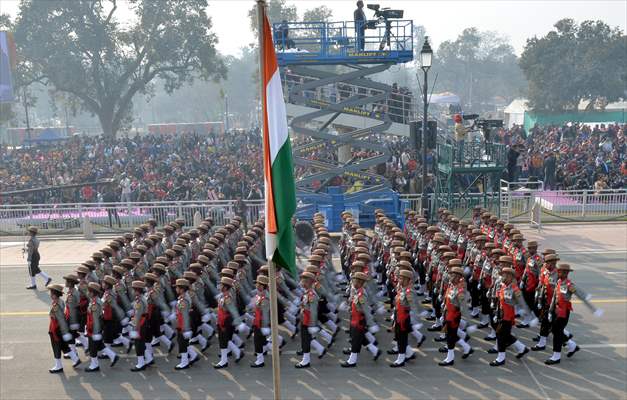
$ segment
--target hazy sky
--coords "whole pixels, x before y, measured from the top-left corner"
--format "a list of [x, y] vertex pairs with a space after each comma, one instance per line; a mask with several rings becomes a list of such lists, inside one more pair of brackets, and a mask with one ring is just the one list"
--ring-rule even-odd
[[[557, 20], [568, 17], [579, 21], [587, 19], [600, 19], [613, 26], [620, 26], [623, 31], [627, 30], [627, 0], [554, 0], [550, 1], [530, 0], [484, 0], [480, 1], [464, 0], [384, 0], [380, 1], [363, 1], [367, 3], [378, 3], [385, 7], [405, 9], [405, 19], [413, 19], [415, 24], [423, 24], [436, 47], [442, 41], [454, 39], [466, 27], [475, 26], [482, 30], [496, 31], [509, 38], [517, 53], [521, 52], [527, 38], [546, 34]], [[209, 13], [212, 17], [214, 29], [220, 40], [218, 48], [224, 54], [237, 54], [242, 46], [246, 46], [254, 40], [249, 28], [247, 11], [255, 4], [255, 0], [210, 0]], [[351, 20], [356, 1], [288, 0], [288, 4], [296, 4], [301, 14], [304, 10], [324, 4], [333, 10], [333, 20]], [[0, 0], [0, 11], [14, 16], [17, 12], [19, 0]], [[367, 16], [371, 18], [372, 12], [367, 10]]]

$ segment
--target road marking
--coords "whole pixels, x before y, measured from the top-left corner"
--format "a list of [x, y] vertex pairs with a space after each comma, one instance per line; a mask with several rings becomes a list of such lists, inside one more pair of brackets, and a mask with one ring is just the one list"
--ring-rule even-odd
[[559, 254], [562, 255], [568, 255], [589, 254], [620, 254], [627, 253], [627, 249], [623, 249], [621, 250], [588, 250], [566, 251], [560, 251]]
[[0, 361], [6, 361], [11, 360], [15, 357], [11, 356], [0, 356]]
[[540, 383], [536, 376], [528, 365], [526, 361], [523, 358], [522, 363], [525, 367], [529, 373], [531, 377], [543, 395], [546, 400], [549, 400], [550, 398], [547, 393], [543, 387]]
[[608, 274], [627, 274], [627, 271], [616, 271], [614, 272], [605, 272]]
[[608, 344], [600, 343], [598, 344], [585, 344], [579, 346], [582, 348], [587, 349], [591, 349], [616, 348], [627, 348], [627, 343]]

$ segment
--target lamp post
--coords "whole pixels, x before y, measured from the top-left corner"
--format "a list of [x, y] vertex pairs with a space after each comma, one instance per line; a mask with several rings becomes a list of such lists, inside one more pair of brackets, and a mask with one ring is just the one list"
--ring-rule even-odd
[[422, 135], [422, 212], [424, 213], [428, 206], [428, 202], [426, 190], [427, 176], [427, 136], [428, 114], [428, 84], [427, 86], [428, 71], [432, 64], [433, 52], [430, 46], [428, 36], [426, 36], [420, 54], [421, 68], [424, 74], [423, 87], [423, 112]]

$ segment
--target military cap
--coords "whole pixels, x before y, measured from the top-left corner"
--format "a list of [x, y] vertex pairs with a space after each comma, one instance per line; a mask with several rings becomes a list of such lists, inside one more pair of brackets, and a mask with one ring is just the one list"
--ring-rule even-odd
[[180, 278], [176, 280], [175, 284], [178, 288], [179, 287], [189, 288], [189, 282], [188, 280], [183, 278]]
[[267, 276], [262, 275], [258, 275], [256, 279], [256, 283], [259, 284], [265, 285], [266, 287], [269, 283], [269, 280]]
[[137, 260], [141, 259], [142, 256], [141, 253], [134, 251], [129, 254], [129, 258], [133, 260]]
[[68, 274], [63, 276], [62, 278], [67, 281], [79, 282], [79, 278], [74, 274], [70, 273]]
[[486, 241], [487, 239], [485, 235], [479, 235], [477, 236], [473, 239], [475, 242], [480, 241]]
[[538, 246], [538, 245], [537, 241], [528, 241], [527, 243], [527, 247], [530, 248], [537, 248]]
[[38, 232], [38, 228], [34, 226], [29, 226], [27, 229], [28, 232], [37, 234]]
[[236, 248], [236, 253], [245, 253], [249, 250], [246, 247], [242, 246]]
[[[442, 255], [441, 257], [444, 258], [455, 258], [457, 255], [457, 253], [450, 251], [445, 251]], [[445, 246], [448, 247], [450, 246]]]
[[524, 240], [524, 238], [522, 234], [515, 234], [512, 236], [512, 240], [516, 241], [518, 240], [522, 240], [520, 241]]
[[496, 244], [493, 242], [487, 242], [484, 246], [485, 249], [491, 249], [496, 248]]
[[202, 270], [203, 268], [202, 264], [195, 262], [197, 263], [193, 263], [189, 265], [189, 268], [192, 269], [198, 269]]
[[430, 226], [427, 228], [427, 232], [438, 232], [441, 230], [436, 226]]
[[227, 268], [222, 268], [220, 272], [221, 276], [225, 276], [234, 277], [235, 275], [235, 273], [233, 269]]
[[129, 268], [129, 267], [131, 268], [135, 266], [135, 262], [131, 259], [125, 258], [120, 263], [120, 265]]
[[151, 268], [153, 270], [161, 272], [161, 273], [165, 273], [167, 270], [166, 266], [160, 263], [154, 263]]
[[558, 255], [556, 254], [549, 254], [545, 256], [544, 261], [546, 262], [559, 261], [560, 259]]
[[316, 274], [320, 272], [319, 268], [314, 265], [309, 265], [305, 267], [305, 271], [308, 272], [310, 272]]
[[117, 281], [113, 276], [107, 275], [103, 277], [103, 282], [108, 284], [112, 286], [114, 286], [117, 282]]
[[234, 283], [234, 280], [228, 277], [225, 276], [221, 278], [220, 283], [223, 285], [231, 286], [232, 287]]
[[461, 260], [457, 258], [454, 258], [448, 261], [448, 266], [460, 266], [462, 265], [462, 261]]
[[174, 244], [171, 249], [177, 253], [182, 253], [184, 250], [185, 249], [181, 246], [177, 244]]
[[195, 272], [191, 271], [185, 271], [183, 275], [184, 278], [190, 280], [196, 281], [198, 277], [198, 276]]
[[544, 255], [552, 254], [556, 254], [556, 251], [553, 249], [549, 248], [545, 248], [542, 253]]
[[503, 249], [499, 248], [495, 248], [489, 253], [492, 255], [504, 255], [505, 253], [505, 251]]
[[235, 271], [239, 269], [240, 267], [239, 263], [238, 263], [234, 261], [229, 261], [227, 264], [227, 268], [229, 268]]
[[101, 251], [102, 253], [107, 255], [108, 256], [112, 256], [114, 252], [114, 250], [109, 246], [105, 246]]
[[398, 263], [399, 267], [411, 269], [412, 267], [410, 262], [405, 260], [403, 260]]
[[100, 259], [100, 260], [104, 259], [104, 254], [102, 252], [98, 251], [94, 252], [92, 255], [93, 260], [94, 259]]
[[367, 253], [359, 253], [357, 256], [357, 258], [358, 260], [371, 261], [371, 256]]
[[509, 267], [506, 267], [501, 269], [501, 274], [503, 274], [508, 273], [513, 275], [515, 274], [515, 270], [513, 268]]
[[573, 270], [569, 264], [565, 263], [561, 263], [557, 266], [557, 270], [562, 271], [573, 271]]
[[134, 237], [132, 233], [128, 232], [123, 235], [125, 239], [125, 241], [131, 241]]
[[424, 229], [428, 227], [428, 224], [425, 222], [420, 222], [422, 223], [418, 223], [417, 228], [422, 229]]
[[96, 262], [94, 260], [90, 259], [89, 259], [84, 262], [81, 264], [88, 267], [95, 268], [96, 266]]
[[500, 256], [498, 260], [499, 262], [504, 263], [512, 264], [513, 261], [511, 256], [503, 255], [504, 256]]
[[175, 228], [172, 226], [168, 224], [163, 227], [164, 231], [171, 233], [175, 231]]
[[138, 227], [137, 227], [133, 229], [133, 232], [136, 234], [140, 235], [144, 233], [143, 229], [142, 229]]
[[413, 277], [413, 272], [409, 270], [401, 270], [399, 273], [400, 276], [406, 278], [412, 279]]
[[102, 289], [99, 283], [93, 282], [89, 282], [88, 285], [88, 289], [93, 290], [101, 293]]
[[[126, 274], [126, 269], [123, 267], [119, 265], [116, 265], [112, 267], [112, 271], [113, 271], [119, 274], [119, 275], [123, 275]], [[153, 267], [154, 269], [154, 266]]]
[[143, 245], [138, 245], [137, 247], [136, 245], [136, 250], [141, 254], [145, 254], [148, 249], [147, 246]]
[[309, 257], [309, 260], [314, 261], [315, 261], [319, 262], [323, 260], [322, 256], [315, 254], [314, 254]]
[[[463, 270], [462, 268], [458, 266], [455, 266], [450, 269], [449, 273], [453, 274], [453, 273], [461, 275], [463, 275]], [[450, 260], [453, 261], [455, 260]], [[450, 263], [449, 265], [451, 265]]]
[[438, 251], [444, 252], [448, 252], [452, 251], [451, 247], [447, 245], [442, 245], [438, 246]]
[[352, 272], [351, 278], [354, 279], [365, 281], [367, 281], [369, 276], [362, 272], [354, 272], [353, 274]]
[[120, 246], [119, 242], [113, 241], [109, 243], [108, 246], [109, 247], [114, 250], [119, 250]]
[[61, 294], [63, 293], [64, 287], [59, 284], [50, 284], [45, 287], [49, 290], [58, 292]]

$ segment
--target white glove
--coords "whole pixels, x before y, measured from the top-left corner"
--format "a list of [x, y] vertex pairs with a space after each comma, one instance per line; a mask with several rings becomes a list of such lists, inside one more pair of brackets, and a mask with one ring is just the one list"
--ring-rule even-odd
[[368, 329], [369, 332], [373, 334], [377, 333], [380, 329], [378, 325], [375, 324], [375, 325], [370, 326]]
[[244, 323], [240, 323], [236, 328], [238, 333], [241, 333], [247, 331], [248, 329], [247, 325]]
[[65, 333], [67, 334], [63, 334], [62, 339], [63, 337], [64, 342], [69, 342], [73, 339], [73, 335], [70, 333]]
[[203, 323], [207, 323], [210, 319], [210, 317], [208, 313], [206, 313], [202, 315], [201, 320]]
[[348, 311], [349, 308], [347, 303], [344, 301], [339, 305], [338, 309], [341, 311]]
[[422, 327], [423, 325], [421, 323], [417, 323], [413, 325], [412, 326], [412, 330], [415, 331], [419, 331]]
[[175, 300], [173, 302], [172, 300], [169, 304], [171, 309], [172, 308], [175, 308], [177, 301]]
[[471, 271], [469, 266], [466, 266], [463, 271], [464, 276], [469, 276]]
[[167, 311], [161, 311], [162, 318], [165, 320], [168, 318], [169, 314]]
[[552, 312], [549, 312], [548, 317], [547, 315], [548, 322], [552, 322], [553, 318]]
[[128, 315], [126, 316], [130, 317], [128, 318], [133, 317], [134, 313], [134, 310], [133, 309], [129, 309], [126, 314]]
[[493, 316], [493, 321], [494, 323], [498, 323], [498, 319], [497, 316]]
[[191, 339], [192, 337], [192, 331], [186, 331], [184, 332], [183, 333], [183, 337], [186, 339]]
[[298, 310], [298, 308], [293, 304], [291, 304], [288, 308], [288, 312], [291, 314], [295, 314]]
[[298, 307], [300, 304], [301, 303], [300, 298], [297, 298], [291, 303]]
[[592, 295], [591, 294], [587, 294], [585, 297], [586, 302], [587, 301], [590, 301], [592, 299]]
[[129, 333], [130, 338], [133, 339], [138, 339], [139, 337], [139, 333], [137, 331], [133, 330], [132, 329]]
[[167, 321], [174, 321], [176, 319], [176, 315], [175, 313], [171, 313], [171, 315], [170, 313], [167, 319], [169, 320]]
[[471, 325], [467, 326], [466, 331], [469, 334], [471, 334], [477, 331], [477, 329], [478, 329], [476, 324]]
[[78, 331], [78, 330], [80, 327], [80, 325], [78, 324], [70, 324], [69, 329], [70, 327], [70, 330]]
[[381, 315], [385, 314], [386, 310], [384, 305], [383, 304], [381, 305], [376, 309], [376, 313], [379, 315]]
[[539, 322], [538, 318], [534, 317], [529, 323], [530, 327], [532, 327], [534, 328], [538, 326]]
[[126, 317], [122, 319], [121, 322], [120, 322], [123, 327], [127, 326], [129, 323], [129, 318]]
[[271, 332], [270, 328], [261, 328], [261, 331], [262, 335], [267, 336], [268, 336], [272, 333]]
[[320, 328], [316, 326], [311, 326], [313, 327], [308, 327], [307, 329], [310, 335], [314, 335], [319, 332]]
[[94, 341], [98, 341], [102, 340], [102, 335], [100, 334], [96, 334], [92, 335], [92, 340]]
[[599, 308], [600, 309], [596, 309], [593, 314], [596, 317], [600, 317], [604, 314], [604, 310]]

